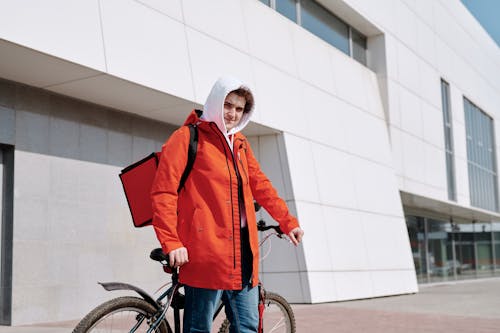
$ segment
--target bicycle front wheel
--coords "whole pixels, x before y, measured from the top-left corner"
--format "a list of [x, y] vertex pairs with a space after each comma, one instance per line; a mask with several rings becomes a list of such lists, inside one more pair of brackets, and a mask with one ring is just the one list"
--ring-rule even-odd
[[[258, 333], [296, 333], [296, 328], [294, 315], [290, 305], [283, 297], [275, 293], [269, 292], [266, 293], [265, 306], [263, 316], [263, 332]], [[220, 327], [219, 333], [230, 333], [230, 323], [226, 317]]]
[[[127, 296], [113, 299], [102, 304], [97, 307], [84, 317], [78, 324], [73, 331], [73, 333], [85, 333], [90, 332], [94, 333], [107, 332], [113, 333], [124, 332], [147, 332], [154, 321], [157, 310], [150, 304], [141, 298]], [[172, 333], [171, 329], [166, 320], [163, 320], [154, 332], [159, 333]]]

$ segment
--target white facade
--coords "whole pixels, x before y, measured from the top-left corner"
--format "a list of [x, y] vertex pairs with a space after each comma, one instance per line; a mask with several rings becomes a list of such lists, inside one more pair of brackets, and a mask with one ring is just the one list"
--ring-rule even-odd
[[[191, 108], [201, 106], [216, 78], [228, 73], [250, 83], [256, 94], [256, 115], [246, 133], [264, 169], [298, 218], [306, 234], [302, 245], [296, 249], [283, 242], [274, 241], [271, 256], [262, 263], [264, 284], [293, 302], [316, 303], [417, 292], [418, 286], [402, 206], [470, 218], [496, 218], [497, 213], [470, 207], [468, 184], [466, 143], [462, 96], [467, 96], [497, 122], [500, 105], [500, 52], [494, 43], [458, 0], [379, 0], [318, 1], [368, 38], [366, 67], [257, 0], [175, 0], [14, 1], [0, 0], [0, 78], [11, 81], [0, 81], [0, 143], [15, 147], [11, 324], [76, 319], [112, 294], [102, 291], [95, 281], [115, 280], [134, 283], [151, 292], [165, 280], [158, 266], [147, 259], [150, 250], [157, 245], [152, 228], [133, 229], [117, 175], [122, 167], [160, 147], [174, 128], [182, 123]], [[456, 156], [457, 202], [448, 202], [440, 86], [441, 77], [450, 83]]]

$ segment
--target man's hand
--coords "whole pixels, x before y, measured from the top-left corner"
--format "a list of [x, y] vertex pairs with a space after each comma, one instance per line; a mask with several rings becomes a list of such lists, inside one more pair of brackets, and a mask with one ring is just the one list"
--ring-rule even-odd
[[169, 261], [170, 267], [174, 268], [179, 267], [188, 262], [189, 262], [188, 253], [187, 249], [185, 247], [181, 247], [171, 251], [168, 255], [169, 255]]
[[304, 232], [300, 227], [296, 227], [298, 228], [295, 228], [289, 232], [288, 236], [294, 245], [297, 246], [301, 241], [304, 234]]

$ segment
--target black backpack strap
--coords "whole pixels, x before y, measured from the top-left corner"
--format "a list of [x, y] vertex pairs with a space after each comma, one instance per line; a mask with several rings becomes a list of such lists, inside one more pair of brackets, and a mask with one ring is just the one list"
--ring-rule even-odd
[[195, 160], [197, 152], [198, 140], [198, 129], [196, 124], [190, 124], [188, 125], [190, 132], [190, 139], [188, 151], [188, 158], [186, 166], [181, 178], [178, 189], [178, 194], [184, 186], [187, 179], [193, 167]]

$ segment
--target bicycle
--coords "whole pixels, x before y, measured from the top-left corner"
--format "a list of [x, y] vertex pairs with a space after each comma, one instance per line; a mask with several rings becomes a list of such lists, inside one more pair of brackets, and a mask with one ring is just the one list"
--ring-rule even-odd
[[[171, 286], [156, 299], [140, 288], [126, 283], [113, 282], [107, 283], [99, 283], [106, 291], [123, 290], [134, 291], [142, 297], [130, 296], [125, 296], [112, 299], [98, 306], [87, 314], [76, 326], [72, 333], [125, 332], [150, 332], [173, 333], [172, 329], [166, 317], [168, 309], [173, 308], [174, 333], [180, 333], [180, 311], [184, 306], [184, 296], [180, 291], [181, 285], [178, 280], [178, 269], [172, 269], [169, 265], [168, 255], [164, 254], [160, 247], [151, 251], [150, 258], [162, 264], [164, 272], [172, 275]], [[291, 306], [282, 296], [272, 292], [266, 292], [263, 286], [259, 282], [259, 333], [277, 332], [296, 333], [295, 319]], [[264, 220], [259, 220], [258, 225], [258, 231], [275, 230], [261, 241], [260, 246], [270, 237], [274, 235], [279, 238], [286, 239], [279, 227], [274, 225], [267, 226]], [[230, 323], [226, 317], [219, 328], [218, 333], [229, 333]], [[221, 301], [213, 317], [214, 321], [222, 310], [224, 305]]]

